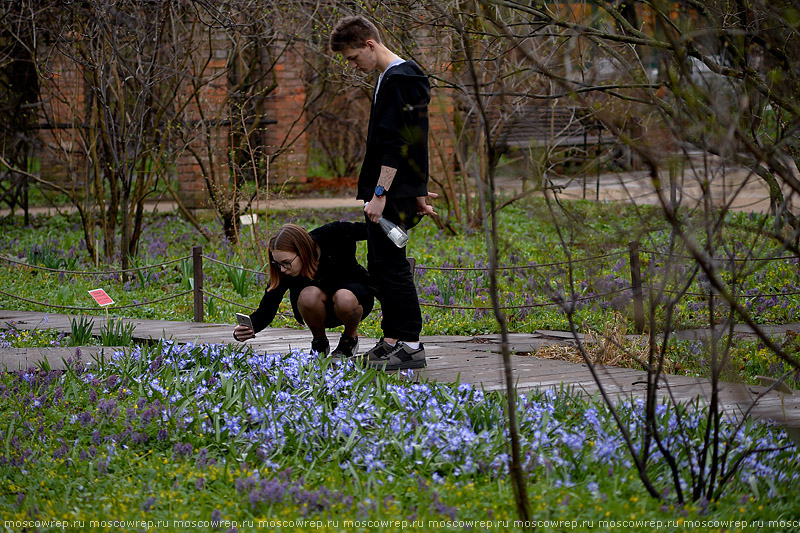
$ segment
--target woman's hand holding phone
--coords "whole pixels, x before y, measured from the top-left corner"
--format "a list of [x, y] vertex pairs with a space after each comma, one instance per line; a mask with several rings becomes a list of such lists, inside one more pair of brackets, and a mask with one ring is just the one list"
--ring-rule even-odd
[[234, 339], [238, 341], [242, 342], [255, 337], [253, 330], [247, 326], [237, 325], [233, 333]]
[[234, 330], [233, 335], [235, 340], [242, 342], [255, 337], [255, 334], [252, 328], [252, 323], [249, 316], [241, 313], [236, 313], [238, 325]]

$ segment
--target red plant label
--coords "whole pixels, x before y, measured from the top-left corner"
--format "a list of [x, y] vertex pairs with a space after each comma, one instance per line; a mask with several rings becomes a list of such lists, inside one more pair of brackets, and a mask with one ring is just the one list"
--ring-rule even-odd
[[104, 289], [95, 289], [88, 291], [89, 293], [100, 306], [104, 306], [109, 305], [114, 303], [113, 299], [106, 293]]

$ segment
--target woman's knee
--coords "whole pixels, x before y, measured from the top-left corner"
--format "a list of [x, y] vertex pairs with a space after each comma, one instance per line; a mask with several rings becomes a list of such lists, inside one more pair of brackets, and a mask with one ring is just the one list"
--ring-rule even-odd
[[306, 309], [319, 309], [324, 307], [326, 296], [324, 292], [317, 287], [310, 286], [304, 288], [299, 294], [297, 302], [298, 308], [302, 311]]
[[347, 289], [340, 289], [333, 296], [334, 307], [337, 311], [348, 312], [361, 308], [359, 301], [353, 292]]

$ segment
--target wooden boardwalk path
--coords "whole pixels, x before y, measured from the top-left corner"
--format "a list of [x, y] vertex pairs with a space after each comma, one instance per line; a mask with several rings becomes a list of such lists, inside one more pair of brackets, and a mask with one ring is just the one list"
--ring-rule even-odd
[[[486, 335], [475, 337], [443, 336], [422, 337], [427, 355], [427, 368], [417, 373], [418, 378], [432, 381], [469, 383], [487, 390], [504, 390], [502, 357], [499, 353], [499, 335]], [[599, 395], [599, 386], [586, 365], [528, 356], [514, 355], [512, 361], [517, 390], [572, 388], [587, 395]], [[179, 343], [237, 343], [232, 339], [233, 324], [222, 324], [130, 319], [125, 320], [136, 325], [134, 337], [138, 339], [170, 338]], [[800, 428], [800, 394], [785, 395], [771, 390], [760, 400], [750, 413], [753, 418], [768, 420], [793, 428]], [[646, 372], [631, 369], [597, 366], [597, 371], [600, 383], [610, 397], [621, 400], [645, 396]], [[0, 349], [0, 367], [12, 370], [29, 367], [46, 358], [53, 368], [64, 368], [62, 359], [74, 355], [74, 348]], [[284, 328], [268, 328], [246, 343], [259, 352], [284, 352], [291, 348], [310, 349], [310, 337], [308, 331]], [[710, 383], [706, 379], [669, 375], [659, 383], [659, 393], [664, 396], [669, 394], [678, 402], [686, 402], [701, 398], [707, 401], [711, 392]], [[71, 328], [68, 315], [48, 314], [44, 324], [44, 313], [0, 310], [0, 324], [13, 321], [18, 329], [54, 329], [69, 332]], [[766, 387], [727, 383], [720, 384], [720, 397], [725, 414], [739, 418]], [[511, 334], [510, 341], [513, 352], [533, 352], [541, 346], [570, 343], [572, 337], [562, 332], [538, 332], [533, 334]], [[81, 348], [85, 360], [102, 348]], [[374, 339], [360, 338], [361, 350], [373, 346]], [[105, 317], [94, 317], [96, 332], [105, 324]], [[329, 334], [332, 344], [336, 343], [335, 334]]]

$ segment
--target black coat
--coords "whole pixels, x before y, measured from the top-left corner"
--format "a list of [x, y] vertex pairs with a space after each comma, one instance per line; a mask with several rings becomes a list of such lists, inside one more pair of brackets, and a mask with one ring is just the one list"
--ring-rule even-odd
[[427, 77], [414, 61], [406, 61], [386, 71], [372, 104], [365, 155], [358, 181], [357, 198], [367, 201], [372, 198], [382, 165], [398, 169], [387, 197], [392, 198], [409, 198], [427, 195], [428, 167], [428, 105], [430, 101], [430, 85]]

